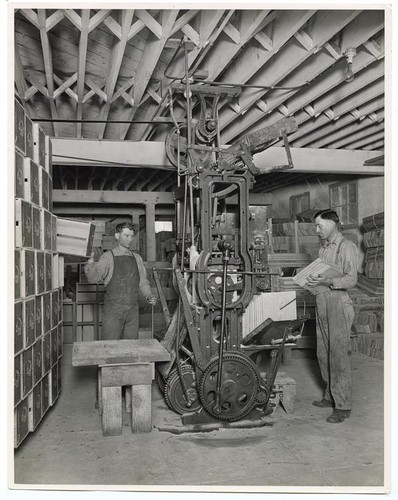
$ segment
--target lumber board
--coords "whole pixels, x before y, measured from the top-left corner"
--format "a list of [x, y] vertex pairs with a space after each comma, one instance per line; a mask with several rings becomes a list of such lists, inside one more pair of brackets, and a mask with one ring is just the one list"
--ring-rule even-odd
[[102, 366], [101, 371], [102, 387], [130, 386], [131, 385], [147, 385], [152, 383], [152, 363], [136, 363], [134, 364], [125, 364]]
[[104, 436], [114, 436], [122, 434], [122, 391], [121, 387], [102, 387], [102, 428]]
[[151, 432], [152, 428], [152, 414], [151, 385], [134, 385], [132, 388], [132, 402], [131, 423], [132, 433], [138, 433]]
[[170, 355], [166, 349], [155, 339], [139, 339], [137, 340], [113, 340], [97, 341], [75, 342], [73, 346], [72, 366], [78, 366], [103, 365], [121, 363], [139, 363], [163, 361], [168, 361]]

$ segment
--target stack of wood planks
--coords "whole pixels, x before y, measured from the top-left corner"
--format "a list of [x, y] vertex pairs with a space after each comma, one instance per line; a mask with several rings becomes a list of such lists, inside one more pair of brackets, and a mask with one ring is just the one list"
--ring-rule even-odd
[[383, 212], [364, 218], [362, 224], [364, 231], [363, 243], [366, 249], [365, 251], [364, 268], [365, 276], [371, 280], [375, 279], [380, 280], [384, 279], [384, 212]]

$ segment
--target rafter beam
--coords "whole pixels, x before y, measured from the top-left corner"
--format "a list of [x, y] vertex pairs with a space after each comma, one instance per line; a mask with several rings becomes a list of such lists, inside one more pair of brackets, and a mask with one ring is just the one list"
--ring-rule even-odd
[[89, 33], [98, 26], [110, 15], [111, 11], [110, 9], [101, 9], [90, 19], [88, 29], [88, 33]]
[[[282, 76], [288, 76], [283, 81], [284, 86], [296, 86], [315, 78], [336, 64], [334, 58], [326, 51], [315, 51], [313, 55], [298, 46], [294, 47], [287, 45], [285, 50], [280, 52], [274, 65], [268, 67], [253, 79], [253, 83], [268, 81], [272, 84], [277, 84]], [[384, 14], [380, 11], [371, 16], [363, 16], [356, 11], [350, 15], [350, 11], [336, 11], [332, 13], [324, 11], [322, 21], [316, 24], [317, 29], [312, 35], [316, 47], [327, 38], [331, 38], [335, 32], [345, 24], [349, 23], [345, 30], [344, 42], [353, 47], [358, 47], [371, 35], [381, 30], [384, 24]], [[341, 91], [352, 93], [344, 82], [346, 65], [344, 61], [337, 63], [335, 71], [317, 80], [309, 87], [300, 91], [299, 89], [288, 92], [267, 91], [267, 99], [269, 110], [269, 114], [283, 104], [288, 106], [291, 113], [295, 113], [324, 95], [329, 100], [336, 94], [331, 91], [341, 84]], [[226, 110], [220, 113], [221, 129], [227, 127], [222, 134], [223, 143], [232, 141], [244, 130], [249, 131], [253, 125], [266, 126], [271, 117], [264, 118], [254, 108], [249, 110], [245, 118], [233, 124], [237, 118]], [[374, 57], [362, 50], [354, 60], [353, 67], [355, 71], [359, 71], [374, 61]], [[261, 94], [244, 91], [240, 97], [242, 108], [246, 109], [251, 107]], [[298, 52], [301, 52], [302, 63], [311, 56], [311, 65], [303, 64], [289, 76], [288, 75], [292, 68], [290, 60], [295, 60], [294, 67], [300, 58]], [[321, 112], [332, 105], [329, 101], [327, 105], [319, 107], [314, 112]], [[340, 23], [332, 22], [333, 16], [340, 17]], [[354, 22], [348, 23], [351, 17], [357, 15]], [[356, 79], [348, 85], [356, 84]], [[362, 29], [357, 29], [360, 24]]]
[[64, 14], [75, 27], [79, 30], [81, 30], [82, 25], [81, 21], [81, 17], [79, 16], [75, 10], [71, 9], [64, 9]]
[[[73, 101], [77, 102], [78, 100], [77, 94], [74, 92], [72, 90], [68, 85], [65, 90], [65, 91], [73, 100]], [[63, 81], [54, 73], [54, 79], [55, 83], [61, 87], [61, 86], [65, 84], [65, 82], [61, 82]]]
[[[200, 63], [222, 32], [224, 27], [232, 16], [234, 11], [226, 12], [222, 10], [213, 11], [204, 10], [200, 11], [199, 35], [200, 43], [188, 53], [188, 66], [189, 70], [195, 69], [196, 65]], [[164, 102], [163, 105], [155, 106], [148, 104], [144, 119], [149, 121], [153, 119], [156, 115], [161, 114], [164, 108]], [[150, 125], [145, 126], [141, 125], [136, 128], [136, 138], [139, 140], [147, 140], [154, 127]], [[175, 23], [171, 31], [170, 37], [181, 28], [183, 21], [190, 21], [197, 11], [189, 11], [192, 17], [185, 17], [187, 13], [180, 17]], [[176, 62], [172, 70], [173, 74], [182, 75], [184, 71], [184, 58], [180, 57]], [[158, 86], [166, 93], [171, 83], [169, 79], [164, 78]]]
[[27, 98], [26, 94], [27, 90], [27, 86], [25, 80], [23, 67], [20, 56], [18, 45], [15, 42], [15, 58], [14, 62], [15, 66], [14, 74], [15, 82], [20, 99], [26, 100]]
[[383, 122], [369, 125], [369, 122], [365, 123], [366, 127], [358, 126], [355, 132], [347, 135], [343, 138], [337, 141], [331, 141], [328, 147], [335, 149], [343, 148], [352, 143], [363, 139], [371, 134], [380, 132], [384, 132], [385, 127], [384, 120]]
[[[340, 129], [353, 123], [361, 117], [365, 117], [370, 113], [384, 109], [384, 99], [381, 97], [356, 109], [356, 115], [352, 112], [343, 112], [343, 115], [337, 120], [332, 122], [328, 119], [321, 115], [313, 121], [308, 121], [300, 127], [301, 129], [301, 136], [296, 141], [293, 137], [293, 135], [289, 137], [289, 140], [294, 147], [301, 147], [306, 146], [312, 142], [320, 140], [319, 147], [323, 147], [326, 143], [321, 142], [323, 138], [327, 141], [329, 137], [333, 137], [335, 133], [339, 133]], [[276, 145], [282, 145], [280, 142]], [[352, 125], [356, 127], [358, 125]]]
[[382, 131], [377, 133], [371, 134], [357, 141], [351, 142], [350, 142], [344, 147], [352, 149], [357, 149], [362, 148], [373, 142], [381, 140], [384, 140], [384, 126], [382, 130]]
[[[349, 137], [353, 134], [362, 130], [370, 126], [374, 122], [369, 116], [365, 116], [363, 120], [359, 124], [354, 121], [355, 119], [351, 120], [351, 124], [347, 126], [340, 126], [336, 132], [328, 134], [319, 140], [313, 140], [307, 143], [311, 147], [322, 148], [327, 146], [334, 148], [339, 148], [340, 146], [336, 141], [344, 140]], [[384, 112], [381, 112], [378, 117], [380, 120], [384, 119]], [[351, 115], [347, 115], [348, 118]]]
[[[93, 20], [97, 15], [105, 11], [99, 11], [90, 21], [90, 9], [84, 9], [82, 12], [81, 23], [82, 25], [80, 34], [77, 77], [77, 91], [78, 101], [76, 119], [78, 120], [82, 120], [83, 114], [84, 89], [85, 87], [85, 76], [87, 55], [88, 39], [88, 34], [90, 30], [90, 24], [94, 25], [97, 20], [102, 19], [100, 15], [95, 22]], [[82, 135], [82, 123], [77, 123], [76, 127], [77, 137], [79, 139]]]
[[146, 10], [138, 10], [140, 9], [136, 10], [136, 17], [141, 20], [152, 33], [160, 40], [163, 36], [163, 30], [161, 24]]
[[46, 30], [49, 31], [61, 21], [65, 17], [64, 10], [62, 9], [58, 9], [58, 10], [48, 17], [46, 21]]
[[174, 204], [174, 193], [156, 192], [134, 192], [134, 198], [133, 200], [131, 192], [122, 191], [86, 190], [59, 190], [55, 189], [53, 192], [53, 202], [58, 203], [65, 203], [106, 204], [132, 204], [130, 203], [139, 204], [154, 203], [158, 205], [170, 204]]
[[[46, 28], [46, 9], [37, 9], [37, 15], [43, 56], [46, 79], [51, 113], [52, 119], [58, 119], [58, 113], [54, 97], [54, 80], [52, 58], [51, 46]], [[58, 123], [53, 122], [53, 130], [56, 137], [59, 135], [59, 128]]]
[[[370, 152], [360, 151], [328, 149], [300, 148], [291, 148], [294, 169], [286, 172], [297, 173], [325, 173], [346, 174], [369, 175], [384, 175], [384, 167], [376, 166], [364, 166], [364, 162], [381, 154], [374, 151]], [[272, 147], [262, 152], [254, 155], [254, 163], [261, 173], [266, 173], [271, 167], [286, 164], [286, 150], [282, 147]]]
[[[100, 114], [100, 120], [107, 120], [114, 94], [115, 89], [123, 59], [130, 29], [134, 13], [134, 9], [125, 9], [121, 11], [121, 37], [119, 41], [117, 41], [112, 50], [112, 55], [108, 72], [108, 78], [105, 87], [107, 97], [107, 101], [102, 108]], [[98, 136], [101, 140], [105, 134], [106, 123], [100, 123], [98, 130]], [[133, 101], [128, 100], [131, 105]]]
[[71, 87], [77, 80], [77, 73], [74, 73], [73, 75], [64, 82], [55, 90], [54, 91], [54, 99], [58, 98], [61, 94]]
[[[143, 97], [154, 70], [176, 20], [178, 14], [178, 10], [164, 10], [161, 12], [162, 36], [159, 40], [153, 40], [147, 41], [135, 76], [134, 95], [134, 106], [129, 112], [127, 119], [129, 122], [133, 119]], [[119, 129], [121, 139], [125, 139], [131, 125], [127, 124], [125, 125], [121, 125]]]

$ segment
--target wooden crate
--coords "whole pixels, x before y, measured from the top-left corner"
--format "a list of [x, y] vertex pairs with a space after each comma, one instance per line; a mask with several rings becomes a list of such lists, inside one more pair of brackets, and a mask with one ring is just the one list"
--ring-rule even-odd
[[52, 259], [52, 283], [53, 289], [58, 289], [59, 287], [59, 255], [57, 254], [53, 254]]
[[14, 295], [15, 299], [19, 299], [21, 296], [21, 260], [20, 251], [19, 249], [15, 249], [14, 256]]
[[58, 282], [59, 288], [65, 287], [64, 286], [64, 256], [60, 255], [58, 255]]
[[59, 315], [58, 317], [59, 312], [58, 301], [58, 290], [53, 290], [51, 293], [51, 299], [52, 319], [52, 327], [57, 326], [59, 321]]
[[20, 354], [14, 357], [14, 406], [15, 406], [21, 401], [22, 395], [22, 354]]
[[60, 253], [85, 257], [90, 257], [93, 249], [93, 240], [95, 228], [94, 224], [88, 222], [84, 222], [65, 219], [57, 218], [57, 243], [56, 250]]
[[104, 300], [105, 291], [105, 287], [103, 285], [86, 283], [76, 283], [76, 304], [95, 304], [99, 303], [103, 304]]
[[52, 253], [48, 252], [45, 252], [45, 287], [46, 291], [48, 291], [52, 290], [53, 286], [52, 282], [53, 274], [53, 257]]
[[24, 320], [23, 305], [23, 301], [16, 301], [14, 308], [14, 354], [16, 354], [22, 350], [24, 346]]
[[58, 289], [58, 317], [60, 322], [62, 322], [63, 318], [63, 310], [62, 306], [63, 300], [63, 288], [61, 287], [59, 288]]
[[22, 278], [21, 283], [21, 296], [25, 297], [35, 296], [35, 278], [36, 274], [35, 269], [35, 251], [28, 249], [21, 249], [21, 274]]
[[33, 387], [33, 347], [31, 347], [23, 352], [22, 355], [22, 396], [25, 397]]
[[42, 167], [46, 166], [45, 165], [45, 135], [43, 131], [38, 123], [33, 123], [33, 159], [36, 163]]
[[15, 410], [14, 419], [14, 446], [18, 447], [19, 445], [27, 435], [29, 432], [29, 424], [28, 420], [29, 410], [28, 398], [26, 398], [19, 403]]
[[44, 164], [45, 169], [52, 178], [52, 142], [50, 136], [45, 135], [45, 140], [45, 166]]
[[33, 124], [31, 120], [26, 113], [25, 118], [25, 155], [33, 160], [34, 158], [33, 132]]
[[40, 337], [43, 333], [43, 317], [42, 296], [36, 296], [35, 300], [36, 312], [36, 339]]
[[45, 209], [49, 211], [49, 176], [48, 174], [43, 167], [39, 167], [40, 192], [40, 206]]
[[59, 393], [58, 388], [58, 363], [56, 363], [51, 369], [49, 381], [50, 381], [50, 404], [52, 407], [56, 401]]
[[42, 295], [42, 301], [43, 321], [43, 334], [45, 334], [50, 331], [51, 327], [51, 294], [52, 293], [48, 292]]
[[35, 342], [36, 336], [36, 308], [35, 303], [36, 301], [35, 297], [23, 300], [24, 331], [24, 347], [26, 348], [30, 346]]
[[24, 198], [24, 193], [25, 195], [24, 188], [25, 184], [24, 181], [24, 156], [20, 152], [16, 150], [15, 153], [15, 176], [14, 193], [16, 198]]
[[40, 251], [35, 251], [35, 292], [37, 296], [45, 292], [45, 256], [44, 252]]
[[53, 210], [53, 181], [49, 174], [48, 181], [48, 209], [51, 213]]
[[24, 199], [38, 206], [40, 202], [40, 196], [39, 173], [39, 169], [38, 165], [33, 162], [30, 158], [24, 157]]
[[61, 321], [59, 325], [58, 324], [57, 335], [57, 353], [58, 359], [62, 356], [63, 352], [63, 325]]
[[41, 380], [43, 372], [43, 364], [42, 343], [42, 339], [38, 339], [34, 345], [33, 346], [33, 385], [35, 385]]
[[42, 414], [44, 415], [48, 409], [50, 405], [49, 388], [50, 390], [49, 378], [49, 374], [45, 375], [47, 376], [44, 376], [41, 382], [42, 394]]
[[39, 250], [43, 249], [42, 248], [42, 244], [41, 219], [41, 212], [40, 208], [33, 206], [32, 207], [32, 220], [33, 242], [33, 248]]
[[40, 218], [41, 240], [41, 248], [48, 251], [52, 250], [52, 215], [49, 211], [45, 209], [41, 209]]
[[54, 327], [51, 331], [50, 335], [51, 337], [51, 365], [53, 366], [58, 360], [58, 327]]
[[33, 390], [30, 394], [28, 399], [29, 401], [29, 431], [32, 432], [36, 429], [37, 425], [40, 423], [42, 416], [42, 389], [41, 384], [38, 384]]
[[51, 247], [54, 252], [58, 251], [57, 250], [57, 217], [53, 214], [51, 214]]
[[47, 374], [51, 368], [52, 361], [51, 356], [51, 333], [49, 332], [43, 336], [43, 347], [42, 345], [43, 351], [42, 350], [43, 358], [43, 374]]
[[14, 139], [15, 147], [19, 149], [22, 154], [25, 154], [26, 149], [26, 145], [25, 143], [26, 139], [25, 116], [25, 112], [24, 107], [20, 104], [18, 100], [14, 99]]
[[31, 248], [33, 244], [32, 211], [32, 205], [24, 200], [20, 199], [15, 199], [15, 248]]

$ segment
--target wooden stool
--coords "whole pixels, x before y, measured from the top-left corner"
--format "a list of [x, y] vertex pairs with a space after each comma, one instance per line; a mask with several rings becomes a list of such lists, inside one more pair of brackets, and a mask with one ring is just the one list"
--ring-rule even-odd
[[78, 342], [74, 342], [72, 361], [73, 366], [98, 365], [98, 387], [99, 409], [102, 416], [103, 436], [120, 435], [122, 432], [122, 387], [126, 385], [126, 402], [128, 407], [129, 392], [131, 395], [131, 424], [132, 432], [138, 433], [143, 432], [150, 432], [152, 428], [152, 381], [154, 377], [154, 361], [169, 361], [170, 354], [157, 340], [149, 339], [142, 339], [138, 340], [129, 340]]

